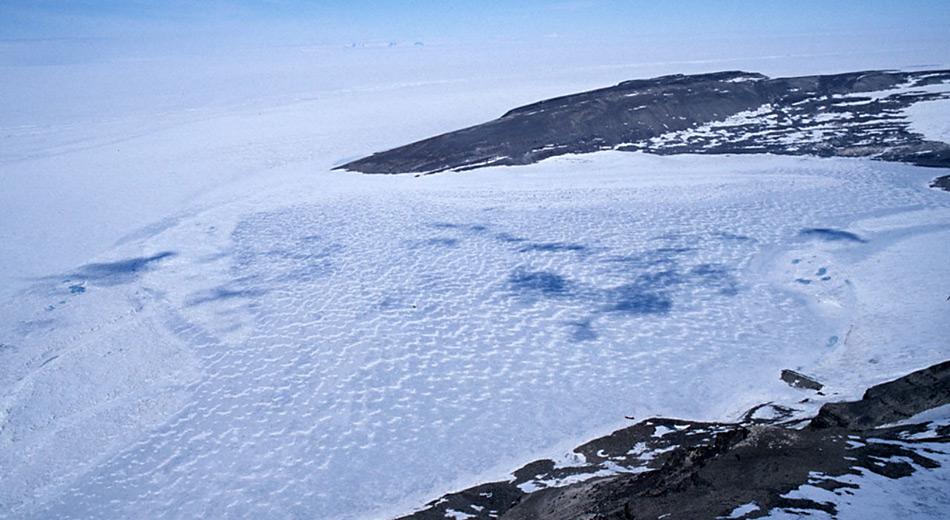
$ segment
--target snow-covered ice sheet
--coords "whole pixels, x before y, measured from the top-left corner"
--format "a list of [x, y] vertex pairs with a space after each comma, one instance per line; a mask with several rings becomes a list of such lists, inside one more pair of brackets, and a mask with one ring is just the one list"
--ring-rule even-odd
[[[220, 203], [133, 238], [94, 262], [40, 282], [3, 308], [4, 410], [0, 457], [6, 469], [0, 498], [17, 516], [106, 517], [226, 515], [330, 518], [377, 517], [400, 511], [483, 476], [501, 477], [517, 464], [622, 425], [623, 415], [728, 419], [763, 400], [792, 403], [801, 396], [778, 380], [780, 368], [805, 368], [829, 384], [838, 398], [858, 394], [863, 386], [946, 358], [947, 327], [939, 317], [950, 289], [940, 274], [949, 245], [950, 197], [925, 187], [929, 170], [867, 161], [754, 157], [665, 157], [607, 152], [552, 160], [530, 166], [421, 177], [320, 172], [242, 186], [243, 197]], [[881, 299], [900, 282], [900, 297], [892, 304]]]
[[[406, 81], [418, 58], [309, 49], [283, 50], [221, 64], [151, 58], [140, 62], [5, 67], [0, 98], [0, 181], [0, 441], [0, 517], [237, 517], [378, 518], [408, 510], [451, 489], [505, 475], [528, 460], [551, 456], [624, 425], [623, 416], [663, 415], [712, 420], [732, 419], [761, 402], [796, 404], [803, 395], [777, 380], [781, 368], [802, 369], [828, 385], [830, 399], [855, 397], [867, 386], [948, 358], [946, 313], [950, 196], [925, 187], [934, 171], [876, 162], [775, 157], [661, 157], [615, 152], [550, 160], [535, 165], [420, 177], [365, 176], [329, 171], [349, 158], [481, 121], [525, 102], [638, 77], [730, 67], [780, 74], [816, 72], [814, 54], [771, 53], [761, 59], [676, 61], [581, 51], [577, 62], [554, 68], [548, 60], [498, 69], [491, 51], [475, 71], [464, 50], [435, 51], [425, 59], [462, 64]], [[894, 54], [824, 57], [824, 70], [851, 70], [891, 65]]]

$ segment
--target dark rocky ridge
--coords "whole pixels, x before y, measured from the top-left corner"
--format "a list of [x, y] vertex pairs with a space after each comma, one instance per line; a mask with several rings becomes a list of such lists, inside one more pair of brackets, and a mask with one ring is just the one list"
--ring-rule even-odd
[[[770, 79], [760, 74], [735, 71], [693, 75], [675, 75], [623, 82], [615, 86], [546, 100], [511, 110], [499, 119], [385, 151], [342, 165], [339, 169], [381, 174], [462, 171], [486, 166], [530, 164], [557, 155], [605, 150], [640, 151], [658, 154], [700, 153], [705, 154], [746, 153], [870, 157], [925, 166], [950, 167], [950, 146], [910, 132], [901, 111], [916, 102], [946, 97], [946, 93], [927, 91], [927, 87], [950, 81], [950, 70], [918, 72], [870, 71], [828, 75]], [[863, 95], [898, 88], [892, 93]]]
[[817, 429], [840, 427], [855, 430], [873, 429], [883, 423], [897, 422], [929, 409], [946, 404], [950, 395], [950, 360], [924, 370], [918, 371], [896, 380], [873, 387], [867, 390], [860, 401], [825, 404], [820, 410], [818, 416], [811, 421], [810, 428]]
[[[886, 425], [950, 402], [950, 362], [945, 362], [869, 389], [859, 402], [826, 404], [804, 429], [795, 428], [802, 420], [786, 421], [792, 410], [768, 404], [753, 408], [740, 423], [706, 423], [669, 419], [650, 419], [574, 448], [574, 461], [537, 460], [517, 470], [509, 481], [491, 482], [442, 497], [404, 519], [441, 519], [460, 513], [463, 518], [517, 520], [597, 520], [643, 518], [686, 519], [712, 519], [726, 516], [742, 505], [754, 502], [759, 508], [740, 517], [745, 518], [764, 516], [772, 509], [836, 513], [835, 503], [788, 497], [789, 492], [808, 484], [845, 496], [858, 486], [847, 477], [870, 473], [897, 480], [921, 470], [939, 468], [932, 449], [933, 443], [950, 444], [950, 421], [892, 426]], [[763, 407], [772, 407], [775, 413], [756, 419]]]

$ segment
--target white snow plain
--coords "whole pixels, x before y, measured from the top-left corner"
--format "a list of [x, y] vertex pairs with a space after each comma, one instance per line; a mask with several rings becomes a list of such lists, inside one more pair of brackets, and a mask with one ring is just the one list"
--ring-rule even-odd
[[381, 518], [406, 512], [447, 491], [505, 474], [527, 461], [564, 452], [580, 442], [625, 425], [624, 415], [729, 420], [762, 401], [795, 405], [804, 395], [778, 380], [781, 368], [800, 369], [827, 384], [828, 401], [858, 397], [866, 387], [947, 359], [950, 232], [950, 195], [926, 187], [935, 170], [863, 160], [774, 157], [655, 156], [617, 152], [555, 158], [535, 165], [428, 176], [367, 176], [330, 170], [345, 159], [497, 115], [519, 102], [573, 90], [566, 80], [539, 87], [525, 79], [514, 92], [484, 83], [448, 88], [436, 78], [427, 83], [388, 83], [209, 109], [113, 118], [84, 126], [51, 121], [5, 126], [1, 237], [10, 246], [3, 264], [8, 296], [0, 310], [0, 517], [35, 518], [257, 517], [280, 518]]
[[936, 100], [918, 103], [911, 106], [905, 112], [910, 121], [909, 130], [921, 134], [928, 140], [950, 143], [950, 99], [940, 99]]

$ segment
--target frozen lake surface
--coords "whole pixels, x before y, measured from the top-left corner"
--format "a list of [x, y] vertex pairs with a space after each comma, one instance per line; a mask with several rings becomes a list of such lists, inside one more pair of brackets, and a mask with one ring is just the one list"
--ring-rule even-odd
[[[92, 126], [78, 142], [70, 124], [10, 125], [3, 157], [6, 207], [0, 237], [14, 246], [4, 260], [5, 296], [0, 312], [0, 518], [137, 518], [156, 517], [379, 518], [408, 511], [447, 491], [495, 477], [539, 456], [553, 457], [583, 441], [627, 424], [623, 416], [663, 415], [725, 421], [764, 401], [793, 404], [802, 397], [778, 379], [781, 368], [799, 369], [826, 382], [829, 401], [858, 397], [865, 387], [948, 358], [946, 258], [950, 255], [950, 195], [926, 187], [934, 170], [863, 160], [774, 157], [655, 156], [616, 152], [560, 157], [529, 166], [427, 176], [367, 176], [329, 171], [349, 157], [480, 120], [517, 103], [578, 88], [566, 79], [540, 90], [526, 80], [514, 93], [469, 85], [448, 94], [435, 77], [431, 83], [320, 92], [316, 99], [274, 100], [198, 114], [110, 119]], [[399, 120], [401, 115], [447, 113], [444, 119]], [[465, 108], [472, 91], [485, 93], [480, 104]]]

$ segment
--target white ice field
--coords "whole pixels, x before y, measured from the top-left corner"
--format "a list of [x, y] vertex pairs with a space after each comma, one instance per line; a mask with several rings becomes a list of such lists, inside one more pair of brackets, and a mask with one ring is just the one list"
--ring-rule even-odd
[[[534, 165], [428, 176], [370, 176], [329, 171], [346, 159], [496, 116], [519, 103], [659, 71], [633, 67], [574, 70], [580, 80], [516, 77], [509, 83], [435, 75], [417, 83], [389, 69], [377, 81], [367, 74], [302, 95], [154, 110], [121, 109], [100, 120], [51, 110], [35, 125], [12, 99], [29, 99], [28, 85], [7, 93], [0, 165], [0, 232], [4, 289], [0, 313], [0, 518], [381, 518], [406, 512], [449, 490], [501, 477], [530, 459], [558, 456], [585, 440], [651, 415], [727, 421], [768, 400], [793, 406], [806, 395], [778, 380], [781, 368], [799, 369], [827, 383], [827, 400], [855, 399], [866, 387], [950, 358], [950, 276], [950, 194], [926, 187], [938, 171], [873, 161], [762, 156], [657, 156], [617, 152], [557, 158]], [[77, 70], [9, 70], [28, 81], [32, 74], [92, 74], [85, 64]], [[768, 69], [753, 61], [689, 67]], [[685, 65], [673, 63], [661, 72], [681, 72]]]

